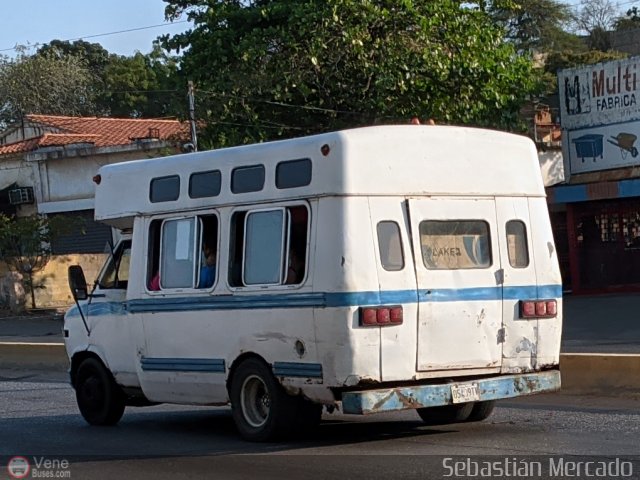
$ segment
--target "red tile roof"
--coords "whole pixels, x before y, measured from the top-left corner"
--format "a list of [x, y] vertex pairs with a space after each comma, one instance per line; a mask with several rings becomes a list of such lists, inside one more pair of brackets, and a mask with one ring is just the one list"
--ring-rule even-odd
[[79, 143], [90, 143], [98, 147], [116, 146], [131, 144], [137, 139], [148, 138], [156, 138], [162, 140], [187, 139], [188, 126], [176, 120], [148, 119], [131, 119], [96, 117], [74, 117], [43, 115], [26, 115], [25, 122], [35, 126], [42, 126], [58, 133], [46, 133], [38, 137], [6, 145], [0, 145], [0, 155], [32, 151], [45, 146], [60, 146]]

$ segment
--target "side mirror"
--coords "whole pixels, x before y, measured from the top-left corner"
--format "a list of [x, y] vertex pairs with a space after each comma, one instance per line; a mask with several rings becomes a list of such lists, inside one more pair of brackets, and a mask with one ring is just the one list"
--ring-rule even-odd
[[73, 265], [68, 268], [68, 276], [69, 286], [73, 297], [75, 301], [84, 300], [88, 298], [88, 292], [86, 280], [83, 271], [82, 267], [78, 265]]

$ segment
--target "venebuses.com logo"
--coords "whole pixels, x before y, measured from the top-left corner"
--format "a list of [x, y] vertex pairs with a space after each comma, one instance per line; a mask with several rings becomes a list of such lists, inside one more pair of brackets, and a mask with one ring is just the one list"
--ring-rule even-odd
[[11, 479], [38, 478], [60, 478], [64, 479], [71, 478], [70, 464], [68, 460], [64, 459], [54, 459], [43, 457], [36, 457], [28, 458], [24, 456], [15, 456], [10, 458], [7, 464], [7, 471]]
[[13, 456], [9, 461], [7, 465], [7, 470], [11, 478], [20, 479], [26, 478], [29, 474], [31, 469], [29, 462], [25, 457], [19, 456]]

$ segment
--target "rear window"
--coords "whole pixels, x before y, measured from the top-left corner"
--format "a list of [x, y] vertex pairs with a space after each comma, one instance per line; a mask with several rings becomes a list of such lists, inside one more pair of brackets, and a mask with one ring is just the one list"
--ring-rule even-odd
[[404, 269], [404, 259], [400, 231], [398, 224], [393, 221], [383, 221], [378, 223], [377, 228], [379, 251], [381, 263], [384, 269], [390, 271], [398, 271]]
[[510, 265], [514, 268], [526, 268], [529, 264], [529, 255], [527, 241], [526, 227], [524, 223], [518, 220], [507, 221], [506, 229], [508, 253]]
[[479, 269], [491, 266], [491, 255], [489, 226], [486, 222], [479, 220], [454, 220], [450, 221], [424, 221], [419, 224], [420, 238], [423, 261], [426, 268], [436, 270]]

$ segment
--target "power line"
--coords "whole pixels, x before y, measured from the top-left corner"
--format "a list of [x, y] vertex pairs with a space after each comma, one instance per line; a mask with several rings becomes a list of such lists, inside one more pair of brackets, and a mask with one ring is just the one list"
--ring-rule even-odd
[[[92, 38], [95, 38], [131, 32], [145, 30], [179, 24], [189, 23], [189, 20], [183, 20], [181, 21], [153, 25], [147, 26], [134, 28], [110, 32], [83, 36], [75, 38], [59, 40], [65, 42], [70, 42]], [[0, 52], [11, 51], [17, 50], [21, 47], [17, 45], [16, 46], [4, 49], [0, 49]], [[44, 43], [36, 43], [27, 47], [32, 48], [38, 47], [44, 45]]]

